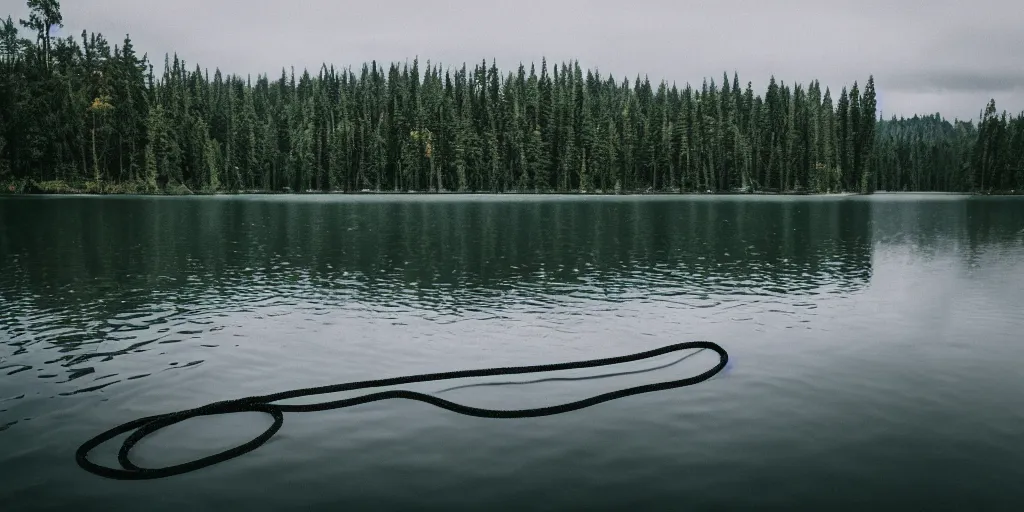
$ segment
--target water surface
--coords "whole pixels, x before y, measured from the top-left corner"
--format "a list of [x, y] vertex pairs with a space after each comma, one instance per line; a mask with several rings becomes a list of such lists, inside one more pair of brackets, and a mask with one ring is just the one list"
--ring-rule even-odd
[[[223, 197], [181, 198], [7, 197], [0, 201], [0, 498], [10, 510], [298, 509], [321, 506], [374, 510], [567, 510], [783, 508], [1017, 509], [1024, 496], [1024, 345], [1024, 200], [936, 195], [881, 195], [848, 198], [580, 197]], [[698, 386], [628, 398], [560, 416], [518, 420], [472, 419], [417, 402], [385, 401], [332, 412], [287, 415], [279, 435], [255, 453], [194, 473], [159, 481], [115, 482], [90, 475], [74, 465], [73, 452], [87, 438], [124, 421], [231, 398], [332, 383], [440, 371], [567, 361], [620, 355], [694, 339], [717, 341], [732, 354], [728, 371]], [[674, 364], [678, 355], [605, 369], [405, 386], [471, 405], [507, 409], [553, 405], [624, 387], [694, 375], [716, 364], [715, 354], [704, 352]], [[187, 422], [147, 439], [132, 453], [140, 465], [168, 465], [209, 454], [256, 436], [271, 420], [255, 413]], [[450, 388], [461, 385], [609, 374], [625, 373], [611, 378]], [[114, 465], [117, 445], [108, 445], [93, 458]]]

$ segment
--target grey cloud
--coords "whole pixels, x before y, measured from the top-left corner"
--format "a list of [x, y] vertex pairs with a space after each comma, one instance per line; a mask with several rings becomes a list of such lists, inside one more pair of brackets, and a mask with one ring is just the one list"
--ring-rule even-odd
[[946, 91], [969, 92], [990, 92], [1003, 93], [1024, 91], [1024, 69], [1000, 69], [992, 71], [975, 72], [967, 70], [928, 70], [902, 74], [896, 74], [888, 79], [887, 86], [895, 90], [906, 92]]
[[[1012, 86], [1024, 64], [1022, 32], [1024, 13], [1015, 0], [859, 0], [854, 2], [817, 0], [519, 0], [513, 3], [502, 0], [386, 0], [359, 2], [328, 0], [79, 0], [62, 2], [68, 31], [76, 34], [84, 28], [103, 33], [115, 43], [130, 32], [137, 47], [159, 64], [165, 52], [176, 52], [189, 63], [241, 74], [279, 73], [282, 67], [317, 69], [322, 62], [357, 67], [366, 62], [410, 61], [413, 57], [449, 65], [495, 59], [501, 68], [509, 69], [547, 57], [550, 63], [577, 58], [582, 65], [620, 78], [646, 75], [656, 81], [699, 84], [705, 77], [719, 79], [723, 73], [737, 71], [744, 86], [748, 80], [761, 92], [772, 74], [788, 83], [818, 80], [835, 91], [874, 74], [884, 112], [905, 115], [940, 111], [948, 117], [971, 118], [992, 98], [1009, 110], [1024, 108], [1024, 91]], [[0, 0], [17, 17], [25, 15], [24, 0]]]

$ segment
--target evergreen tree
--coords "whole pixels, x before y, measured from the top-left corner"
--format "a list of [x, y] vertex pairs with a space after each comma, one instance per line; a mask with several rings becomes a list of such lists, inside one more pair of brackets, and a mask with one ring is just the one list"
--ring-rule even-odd
[[[28, 20], [0, 19], [0, 185], [3, 189], [107, 191], [394, 191], [599, 191], [603, 192], [773, 190], [849, 191], [898, 190], [1001, 191], [1024, 189], [1024, 116], [998, 111], [991, 100], [977, 121], [947, 121], [936, 115], [879, 120], [873, 75], [860, 90], [856, 81], [833, 102], [832, 92], [815, 80], [803, 85], [770, 78], [761, 95], [749, 81], [743, 89], [737, 73], [703, 81], [698, 87], [655, 82], [639, 74], [632, 80], [602, 79], [599, 70], [583, 70], [577, 61], [520, 65], [511, 72], [501, 72], [494, 60], [448, 69], [415, 58], [406, 64], [368, 62], [356, 70], [325, 65], [314, 71], [282, 69], [279, 78], [226, 75], [166, 54], [159, 79], [148, 56], [138, 55], [130, 37], [112, 45], [100, 34], [83, 32], [80, 37], [54, 38], [50, 29], [64, 24], [58, 0], [28, 0]], [[22, 40], [19, 27], [35, 38]]]
[[877, 188], [877, 183], [870, 170], [869, 162], [875, 158], [875, 143], [876, 135], [875, 131], [877, 102], [873, 76], [870, 76], [865, 86], [865, 90], [861, 104], [861, 109], [858, 145], [861, 165], [859, 169], [861, 178], [860, 191], [867, 194]]

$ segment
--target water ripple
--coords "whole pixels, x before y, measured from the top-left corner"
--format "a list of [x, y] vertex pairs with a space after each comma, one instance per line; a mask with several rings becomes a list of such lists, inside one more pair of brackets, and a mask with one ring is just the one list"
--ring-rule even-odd
[[[766, 467], [789, 468], [838, 450], [854, 456], [875, 440], [936, 424], [934, 438], [951, 437], [953, 415], [991, 420], [985, 432], [1012, 438], [1006, 419], [1020, 420], [1020, 412], [997, 406], [1012, 372], [1016, 344], [1001, 333], [1019, 331], [1024, 249], [1015, 210], [1000, 211], [1001, 222], [943, 213], [942, 223], [895, 227], [928, 218], [859, 203], [809, 202], [791, 210], [773, 202], [570, 202], [433, 204], [416, 215], [390, 203], [332, 204], [210, 201], [69, 204], [60, 217], [4, 212], [6, 218], [28, 219], [0, 236], [0, 373], [0, 428], [6, 440], [35, 435], [62, 414], [85, 417], [103, 399], [113, 411], [126, 404], [155, 413], [236, 396], [378, 376], [614, 355], [684, 339], [726, 339], [735, 364], [711, 386], [618, 404], [526, 429], [512, 424], [473, 424], [456, 435], [483, 440], [478, 452], [450, 453], [454, 420], [431, 412], [412, 422], [403, 408], [352, 411], [352, 436], [336, 436], [337, 425], [317, 427], [314, 419], [297, 430], [324, 428], [318, 453], [363, 460], [350, 471], [370, 471], [379, 463], [404, 472], [426, 460], [482, 461], [477, 466], [446, 465], [453, 482], [476, 478], [458, 468], [513, 473], [495, 453], [515, 453], [534, 470], [536, 461], [575, 460], [613, 471], [580, 472], [597, 483], [608, 473], [624, 480], [666, 469], [673, 474], [704, 474], [704, 464], [728, 467], [707, 478], [736, 483]], [[470, 382], [455, 387], [480, 401], [506, 407], [525, 386]], [[659, 380], [675, 368], [622, 369], [612, 379], [587, 381], [587, 391]], [[539, 398], [555, 401], [580, 377], [552, 376]], [[388, 445], [370, 456], [347, 444], [370, 440]], [[312, 460], [318, 455], [297, 447], [295, 457]], [[114, 209], [102, 223], [95, 216], [106, 208]], [[596, 455], [590, 446], [612, 447]], [[290, 453], [274, 459], [287, 466]]]

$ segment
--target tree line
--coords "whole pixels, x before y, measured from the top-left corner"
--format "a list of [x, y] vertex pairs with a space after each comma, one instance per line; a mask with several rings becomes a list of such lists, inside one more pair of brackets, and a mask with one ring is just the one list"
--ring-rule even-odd
[[[495, 61], [450, 68], [430, 63], [365, 63], [358, 69], [324, 65], [316, 71], [282, 70], [280, 77], [223, 75], [166, 55], [159, 78], [147, 56], [137, 54], [129, 37], [112, 46], [102, 34], [83, 32], [80, 38], [50, 36], [63, 21], [58, 0], [28, 0], [30, 17], [16, 24], [9, 16], [0, 29], [0, 183], [11, 189], [157, 192], [167, 189], [197, 191], [269, 191], [668, 192], [749, 191], [870, 192], [875, 190], [1004, 191], [1024, 189], [1024, 115], [1010, 116], [989, 103], [978, 121], [948, 121], [938, 116], [879, 119], [873, 76], [835, 94], [815, 80], [805, 85], [771, 80], [762, 94], [728, 73], [695, 86], [652, 82], [646, 76], [619, 80], [571, 62], [499, 70]], [[36, 39], [21, 38], [20, 27]]]

